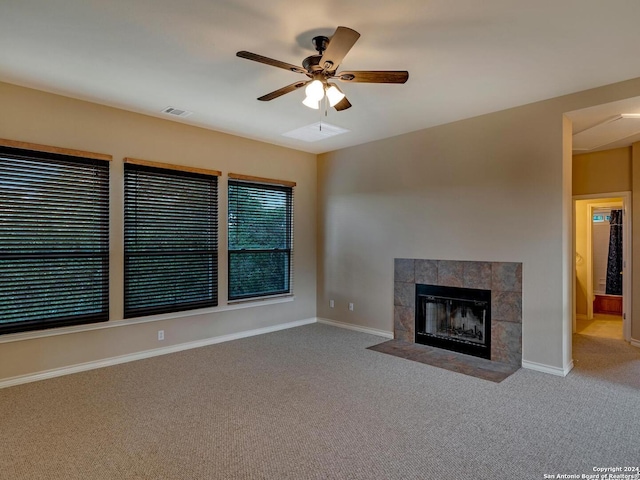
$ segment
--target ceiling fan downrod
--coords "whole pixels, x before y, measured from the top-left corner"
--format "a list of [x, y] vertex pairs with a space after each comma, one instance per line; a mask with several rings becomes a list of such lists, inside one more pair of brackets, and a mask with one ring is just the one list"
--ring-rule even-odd
[[329, 42], [329, 38], [325, 36], [315, 36], [317, 37], [313, 37], [312, 42], [315, 48], [321, 56], [327, 47]]

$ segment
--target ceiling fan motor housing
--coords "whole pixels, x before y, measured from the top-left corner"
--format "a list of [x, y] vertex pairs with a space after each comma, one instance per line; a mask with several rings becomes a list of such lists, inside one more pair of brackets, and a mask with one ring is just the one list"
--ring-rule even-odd
[[324, 69], [319, 65], [322, 55], [313, 55], [308, 57], [303, 60], [302, 64], [309, 74], [313, 74], [315, 72], [320, 72]]
[[306, 58], [303, 62], [303, 66], [310, 73], [318, 71], [332, 71], [333, 63], [329, 61], [321, 65], [320, 64], [323, 55], [329, 44], [330, 39], [325, 36], [316, 36], [311, 40], [318, 53], [319, 54]]

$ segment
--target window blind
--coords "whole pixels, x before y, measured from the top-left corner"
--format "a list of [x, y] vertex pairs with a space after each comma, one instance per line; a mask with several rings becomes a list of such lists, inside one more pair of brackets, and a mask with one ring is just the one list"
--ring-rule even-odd
[[133, 163], [125, 163], [125, 204], [124, 227], [125, 270], [124, 287], [125, 291], [124, 318], [200, 308], [217, 305], [218, 295], [217, 237], [218, 233], [217, 206], [217, 176], [178, 170], [152, 167]]
[[108, 320], [109, 251], [109, 161], [38, 152], [0, 146], [0, 333], [9, 333], [88, 323]]
[[292, 273], [293, 205], [293, 188], [288, 186], [263, 184], [238, 180], [230, 178], [228, 184], [228, 209], [229, 301], [291, 293]]

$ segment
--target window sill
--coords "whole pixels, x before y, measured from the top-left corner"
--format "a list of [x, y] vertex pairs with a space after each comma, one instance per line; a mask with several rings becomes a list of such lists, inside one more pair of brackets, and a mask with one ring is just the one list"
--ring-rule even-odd
[[283, 301], [287, 298], [293, 298], [293, 294], [289, 293], [284, 293], [284, 294], [259, 297], [246, 298], [244, 299], [228, 300], [227, 305], [231, 308], [239, 308], [238, 305], [252, 303], [271, 303], [272, 300], [274, 304], [275, 303], [279, 303]]
[[264, 306], [291, 302], [295, 300], [295, 296], [289, 294], [277, 297], [265, 297], [261, 299], [250, 299], [239, 301], [231, 301], [226, 305], [214, 307], [140, 317], [118, 320], [112, 320], [105, 322], [43, 330], [20, 333], [7, 334], [0, 337], [0, 344], [41, 338], [110, 328], [121, 327], [145, 323], [168, 320], [193, 316], [211, 314], [247, 308], [252, 308]]

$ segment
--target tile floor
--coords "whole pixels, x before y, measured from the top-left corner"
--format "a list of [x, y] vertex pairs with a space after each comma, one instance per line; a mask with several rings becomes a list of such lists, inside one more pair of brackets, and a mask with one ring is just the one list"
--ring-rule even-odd
[[595, 314], [593, 320], [581, 319], [576, 319], [576, 333], [579, 334], [604, 338], [618, 339], [623, 340], [622, 316], [599, 314]]
[[521, 367], [497, 362], [446, 350], [400, 340], [390, 340], [367, 348], [371, 350], [422, 363], [471, 376], [499, 383]]

